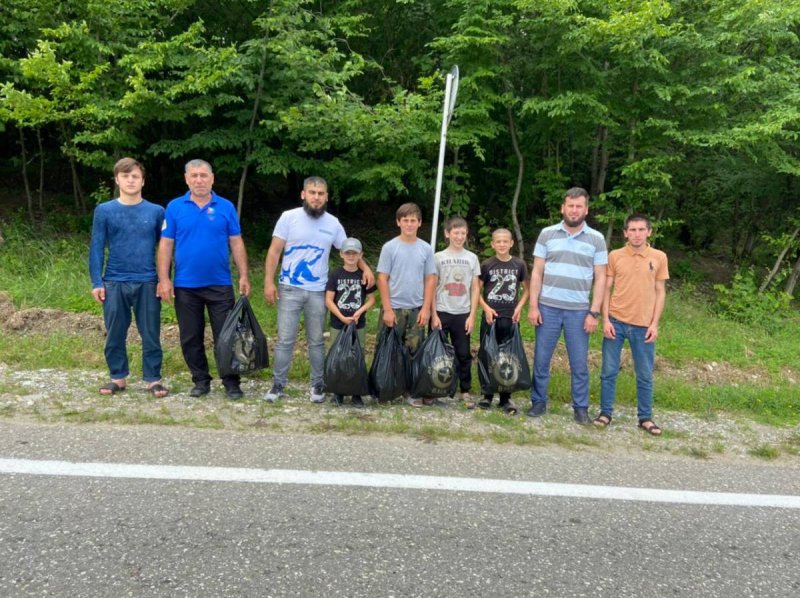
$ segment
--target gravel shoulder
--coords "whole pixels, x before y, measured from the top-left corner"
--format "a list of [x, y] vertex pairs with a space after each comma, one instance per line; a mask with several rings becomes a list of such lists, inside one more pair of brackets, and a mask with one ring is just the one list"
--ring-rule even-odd
[[660, 412], [656, 420], [665, 431], [661, 438], [650, 437], [636, 427], [635, 409], [622, 407], [607, 430], [575, 425], [569, 404], [551, 404], [549, 414], [540, 420], [525, 417], [526, 401], [524, 394], [514, 398], [521, 412], [513, 418], [497, 410], [468, 410], [455, 400], [444, 401], [438, 406], [416, 409], [397, 401], [385, 405], [368, 401], [366, 408], [338, 407], [330, 402], [320, 405], [310, 403], [306, 386], [290, 385], [287, 398], [273, 405], [260, 400], [268, 388], [267, 381], [259, 379], [243, 380], [244, 401], [227, 400], [220, 385], [214, 384], [211, 394], [198, 400], [188, 397], [189, 380], [170, 380], [171, 395], [158, 399], [146, 391], [143, 383], [131, 377], [127, 390], [112, 397], [99, 396], [97, 389], [106, 381], [104, 371], [18, 370], [0, 362], [0, 418], [17, 421], [99, 426], [118, 425], [184, 426], [233, 431], [260, 431], [266, 434], [338, 434], [406, 437], [430, 444], [446, 442], [530, 446], [533, 451], [540, 447], [555, 446], [577, 452], [614, 453], [646, 452], [700, 460], [738, 460], [800, 465], [800, 430], [796, 427], [774, 427], [722, 413], [708, 418], [677, 412]]

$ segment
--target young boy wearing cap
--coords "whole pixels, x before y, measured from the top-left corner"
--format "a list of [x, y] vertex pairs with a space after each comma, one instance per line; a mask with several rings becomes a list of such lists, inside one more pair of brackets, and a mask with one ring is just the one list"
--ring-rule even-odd
[[[355, 323], [362, 349], [365, 345], [366, 313], [375, 303], [375, 284], [368, 288], [363, 282], [363, 272], [358, 265], [363, 253], [362, 246], [359, 240], [351, 237], [345, 240], [340, 250], [340, 254], [343, 260], [343, 266], [330, 273], [326, 287], [325, 300], [326, 306], [330, 312], [330, 320], [332, 331], [331, 341], [334, 342], [345, 325]], [[354, 395], [351, 402], [355, 406], [363, 406], [362, 396]], [[345, 398], [341, 395], [334, 395], [332, 400], [340, 406]]]

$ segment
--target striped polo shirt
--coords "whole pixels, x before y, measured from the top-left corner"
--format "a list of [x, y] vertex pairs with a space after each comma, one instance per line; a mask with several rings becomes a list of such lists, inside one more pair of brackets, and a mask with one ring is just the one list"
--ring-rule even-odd
[[572, 310], [588, 309], [590, 305], [589, 297], [594, 276], [594, 266], [608, 264], [608, 253], [603, 235], [585, 224], [579, 232], [572, 234], [566, 230], [563, 222], [544, 228], [537, 239], [533, 255], [545, 261], [543, 280], [539, 303], [551, 307]]

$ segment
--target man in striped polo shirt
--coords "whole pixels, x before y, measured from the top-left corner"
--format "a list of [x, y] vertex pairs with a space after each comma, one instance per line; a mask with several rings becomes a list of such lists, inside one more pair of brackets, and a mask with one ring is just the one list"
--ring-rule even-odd
[[588, 226], [585, 222], [589, 209], [589, 193], [582, 188], [574, 187], [567, 191], [561, 207], [562, 222], [542, 229], [536, 243], [530, 285], [530, 302], [528, 320], [537, 328], [534, 356], [534, 378], [531, 394], [532, 406], [526, 414], [531, 417], [541, 417], [546, 413], [551, 359], [563, 330], [570, 366], [572, 400], [575, 422], [588, 426], [589, 388], [588, 353], [589, 335], [597, 329], [604, 294], [608, 253], [603, 235]]

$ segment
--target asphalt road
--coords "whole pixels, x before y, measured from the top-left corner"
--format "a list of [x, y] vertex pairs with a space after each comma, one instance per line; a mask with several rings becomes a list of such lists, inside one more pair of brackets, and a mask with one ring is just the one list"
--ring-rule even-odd
[[[715, 596], [797, 596], [800, 592], [800, 509], [684, 504], [397, 488], [0, 474], [0, 596]], [[708, 462], [648, 454], [625, 455], [544, 448], [446, 443], [426, 444], [414, 440], [325, 436], [294, 436], [147, 427], [54, 426], [0, 422], [0, 459], [17, 459], [326, 471], [373, 472], [733, 493], [800, 495], [800, 466], [735, 461]]]

